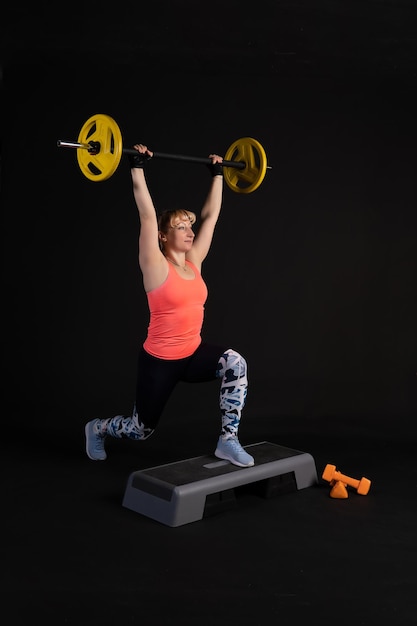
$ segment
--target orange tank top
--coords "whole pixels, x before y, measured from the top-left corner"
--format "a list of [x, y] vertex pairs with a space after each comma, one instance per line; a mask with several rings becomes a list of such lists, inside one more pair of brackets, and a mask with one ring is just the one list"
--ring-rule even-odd
[[201, 342], [201, 331], [204, 315], [204, 307], [208, 294], [207, 287], [198, 270], [190, 261], [185, 262], [194, 272], [195, 278], [191, 280], [184, 279], [180, 276], [172, 265], [168, 263], [168, 276], [163, 284], [147, 293], [150, 316], [147, 336], [143, 346], [148, 353], [158, 358], [169, 360], [181, 359], [190, 356], [197, 348]]

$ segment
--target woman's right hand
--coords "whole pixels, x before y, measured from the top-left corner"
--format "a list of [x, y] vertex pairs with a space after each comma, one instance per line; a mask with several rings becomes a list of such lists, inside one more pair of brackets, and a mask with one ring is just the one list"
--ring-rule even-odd
[[136, 168], [143, 169], [146, 165], [147, 161], [153, 156], [153, 152], [148, 149], [146, 145], [140, 144], [136, 144], [132, 147], [137, 151], [138, 154], [129, 154], [129, 160], [131, 168]]

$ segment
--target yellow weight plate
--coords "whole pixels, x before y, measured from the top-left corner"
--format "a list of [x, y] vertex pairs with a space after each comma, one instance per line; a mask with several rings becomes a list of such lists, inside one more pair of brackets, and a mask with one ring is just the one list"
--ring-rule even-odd
[[237, 140], [230, 145], [223, 159], [238, 162], [244, 162], [246, 166], [242, 169], [230, 167], [225, 167], [223, 171], [224, 178], [229, 187], [234, 191], [238, 193], [250, 193], [256, 190], [262, 182], [266, 174], [267, 166], [267, 159], [265, 151], [263, 147], [257, 140], [250, 137], [246, 137]]
[[91, 154], [87, 149], [77, 148], [77, 158], [79, 166], [83, 174], [89, 179], [96, 182], [102, 181], [111, 177], [116, 170], [120, 162], [123, 153], [122, 138], [121, 132], [115, 120], [109, 116], [104, 114], [97, 114], [89, 118], [82, 127], [78, 137], [78, 143], [87, 144], [92, 141], [99, 143], [99, 152], [95, 155]]

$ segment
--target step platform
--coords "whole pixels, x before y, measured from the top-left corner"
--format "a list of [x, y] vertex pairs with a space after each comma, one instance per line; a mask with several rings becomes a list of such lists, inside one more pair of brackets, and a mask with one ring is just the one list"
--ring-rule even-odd
[[253, 487], [253, 493], [267, 498], [316, 485], [318, 480], [314, 459], [310, 454], [268, 442], [264, 441], [243, 447], [256, 459], [253, 467], [241, 468], [211, 455], [197, 457], [133, 472], [129, 475], [122, 505], [127, 508], [171, 527], [176, 527], [197, 521], [228, 508], [235, 504], [237, 493], [245, 488]]

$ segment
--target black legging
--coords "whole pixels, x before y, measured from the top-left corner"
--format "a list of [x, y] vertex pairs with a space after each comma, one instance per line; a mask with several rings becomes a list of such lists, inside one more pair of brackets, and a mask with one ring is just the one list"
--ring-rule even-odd
[[208, 344], [203, 342], [191, 356], [183, 359], [175, 360], [164, 360], [152, 356], [142, 348], [139, 353], [138, 360], [136, 395], [136, 408], [139, 420], [148, 428], [155, 429], [165, 406], [176, 385], [179, 381], [194, 383], [213, 381], [218, 377], [217, 372], [219, 364], [219, 360], [228, 347]]

